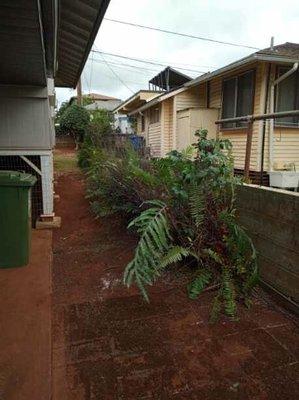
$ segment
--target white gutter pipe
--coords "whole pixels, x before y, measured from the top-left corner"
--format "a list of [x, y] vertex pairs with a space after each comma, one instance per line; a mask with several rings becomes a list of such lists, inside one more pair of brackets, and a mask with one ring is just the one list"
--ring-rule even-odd
[[[277, 79], [275, 80], [271, 83], [270, 96], [270, 113], [274, 113], [274, 108], [275, 86], [277, 85], [289, 76], [293, 74], [298, 69], [299, 63], [297, 62], [296, 61], [291, 69]], [[273, 157], [274, 149], [274, 119], [273, 117], [270, 121], [269, 142], [269, 170], [272, 171], [273, 167]]]

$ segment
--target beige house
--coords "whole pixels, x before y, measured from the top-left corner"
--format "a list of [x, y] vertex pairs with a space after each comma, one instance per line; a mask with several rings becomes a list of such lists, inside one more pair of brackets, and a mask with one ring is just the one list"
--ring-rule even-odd
[[[213, 72], [205, 74], [185, 84], [180, 88], [160, 94], [144, 104], [130, 107], [129, 115], [135, 115], [137, 119], [137, 133], [144, 136], [153, 156], [161, 157], [173, 149], [183, 149], [193, 142], [195, 131], [200, 128], [208, 128], [210, 137], [218, 136], [229, 139], [233, 145], [234, 166], [237, 172], [242, 172], [244, 168], [247, 137], [247, 122], [228, 123], [217, 126], [215, 122], [219, 119], [261, 114], [268, 112], [299, 110], [299, 44], [286, 43], [259, 51]], [[256, 120], [253, 124], [253, 132], [250, 165], [250, 174], [252, 181], [257, 182], [264, 180], [266, 184], [268, 180], [268, 172], [275, 170], [293, 169], [299, 171], [299, 116], [292, 116], [265, 122]], [[120, 111], [129, 100], [119, 106]]]

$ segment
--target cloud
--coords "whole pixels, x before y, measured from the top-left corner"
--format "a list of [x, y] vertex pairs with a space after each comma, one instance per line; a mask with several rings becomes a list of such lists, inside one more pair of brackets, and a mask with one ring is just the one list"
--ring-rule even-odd
[[[234, 0], [163, 0], [132, 0], [128, 1], [118, 0], [111, 0], [106, 16], [107, 17], [184, 33], [207, 37], [218, 40], [240, 43], [262, 48], [269, 46], [271, 36], [275, 37], [276, 44], [288, 41], [299, 42], [298, 31], [299, 8], [297, 0], [285, 0], [282, 8], [281, 1], [275, 0], [269, 1], [252, 0], [247, 2]], [[254, 50], [211, 43], [118, 24], [104, 20], [95, 41], [95, 48], [105, 52], [112, 53], [138, 58], [157, 60], [167, 64], [204, 71], [212, 70], [250, 54]], [[84, 69], [82, 79], [83, 93], [96, 92], [124, 99], [130, 96], [134, 91], [148, 88], [148, 80], [156, 74], [162, 67], [130, 61], [108, 56], [104, 56], [107, 62], [112, 62], [119, 65], [109, 65], [113, 72], [109, 69], [99, 54], [92, 53]], [[57, 89], [57, 97], [59, 102], [67, 99], [72, 96], [74, 92], [67, 89]], [[119, 64], [126, 64], [138, 66], [145, 69], [138, 69]], [[194, 77], [200, 74], [181, 71]]]

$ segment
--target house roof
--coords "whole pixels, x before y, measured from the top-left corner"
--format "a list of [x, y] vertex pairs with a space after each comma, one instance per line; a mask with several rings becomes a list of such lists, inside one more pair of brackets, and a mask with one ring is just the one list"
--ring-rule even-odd
[[114, 113], [118, 112], [120, 113], [127, 114], [140, 107], [150, 101], [154, 98], [165, 92], [148, 90], [140, 90], [127, 99], [118, 106], [113, 110]]
[[181, 86], [185, 83], [192, 80], [190, 77], [168, 66], [149, 81], [149, 83], [159, 87], [164, 90], [169, 90], [174, 89]]
[[299, 44], [295, 43], [287, 42], [286, 43], [274, 46], [273, 49], [269, 48], [264, 49], [257, 52], [257, 54], [274, 55], [278, 55], [284, 57], [291, 57], [298, 60], [299, 58]]
[[187, 87], [194, 86], [201, 82], [209, 81], [211, 79], [217, 76], [220, 76], [228, 72], [238, 68], [244, 65], [249, 64], [255, 61], [261, 61], [282, 63], [290, 64], [299, 61], [299, 44], [287, 42], [286, 43], [279, 45], [273, 47], [273, 49], [269, 48], [263, 49], [251, 54], [248, 56], [227, 65], [214, 71], [200, 76], [185, 84], [184, 86]]
[[[112, 97], [97, 93], [89, 93], [87, 94], [83, 94], [82, 97], [86, 98], [90, 98], [91, 100], [98, 101], [119, 101], [120, 103], [121, 99], [116, 98]], [[69, 101], [70, 104], [72, 104], [74, 100], [78, 99], [77, 98], [77, 96], [72, 96]]]
[[121, 100], [117, 99], [113, 100], [108, 100], [110, 101], [104, 100], [97, 100], [90, 104], [85, 106], [86, 109], [89, 110], [93, 110], [104, 109], [109, 111], [113, 111], [121, 102]]
[[137, 109], [136, 107], [128, 112], [128, 115], [133, 115], [137, 113], [141, 112], [157, 104], [186, 90], [187, 90], [184, 85], [179, 88], [170, 90], [171, 91], [159, 93], [158, 95], [151, 99], [147, 102], [143, 104], [141, 104]]
[[290, 64], [299, 61], [299, 44], [286, 42], [286, 43], [272, 47], [274, 49], [268, 48], [264, 49], [252, 54], [237, 61], [229, 64], [212, 72], [206, 73], [186, 83], [179, 88], [165, 92], [145, 104], [138, 107], [131, 111], [130, 110], [129, 116], [145, 110], [162, 101], [201, 83], [208, 81], [215, 77], [220, 76], [228, 72], [239, 68], [244, 65], [249, 64], [255, 61], [270, 61]]
[[104, 101], [109, 100], [117, 100], [121, 101], [121, 99], [112, 97], [105, 95], [97, 93], [90, 93], [83, 96], [85, 96], [91, 98], [93, 100], [100, 100]]

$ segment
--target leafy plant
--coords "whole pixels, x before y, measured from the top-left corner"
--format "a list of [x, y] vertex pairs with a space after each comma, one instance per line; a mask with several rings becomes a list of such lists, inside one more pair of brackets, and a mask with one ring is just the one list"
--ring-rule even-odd
[[172, 263], [184, 268], [191, 264], [195, 276], [188, 286], [189, 297], [195, 299], [206, 289], [216, 291], [210, 317], [214, 321], [222, 311], [231, 318], [237, 318], [237, 301], [242, 301], [249, 305], [251, 291], [258, 279], [258, 274], [255, 250], [251, 240], [237, 222], [234, 205], [235, 199], [235, 186], [240, 183], [233, 173], [233, 166], [230, 141], [220, 139], [208, 139], [206, 129], [196, 132], [197, 142], [185, 152], [172, 151], [164, 159], [144, 160], [129, 148], [122, 156], [98, 149], [92, 156], [91, 166], [89, 170], [89, 194], [99, 213], [116, 212], [125, 212], [133, 218], [128, 227], [135, 230], [140, 237], [133, 258], [124, 271], [124, 283], [128, 286], [136, 282], [146, 301], [150, 301], [147, 286], [153, 284]]
[[83, 142], [84, 136], [88, 128], [90, 121], [89, 113], [85, 108], [76, 104], [71, 104], [73, 105], [68, 106], [61, 116], [60, 121], [60, 130], [75, 137], [77, 142]]

